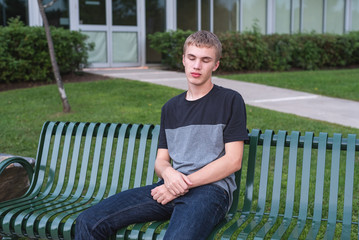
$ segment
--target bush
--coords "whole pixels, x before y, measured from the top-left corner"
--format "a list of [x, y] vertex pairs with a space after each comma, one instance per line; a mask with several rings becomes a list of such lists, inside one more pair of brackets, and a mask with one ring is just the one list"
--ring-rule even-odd
[[263, 69], [268, 70], [280, 71], [289, 70], [291, 67], [293, 62], [294, 40], [292, 36], [288, 34], [275, 34], [271, 35], [264, 35], [263, 38], [266, 43], [268, 48], [266, 57], [263, 65]]
[[259, 70], [263, 69], [263, 65], [267, 54], [267, 43], [263, 41], [263, 39], [259, 32], [253, 31], [255, 32], [248, 32], [244, 34], [241, 34], [237, 32], [232, 32], [224, 34], [218, 35], [222, 43], [222, 57], [220, 66], [220, 70], [231, 71], [255, 70]]
[[[228, 32], [217, 35], [222, 42], [223, 52], [219, 70], [226, 71], [256, 71], [260, 70], [273, 71], [281, 71], [293, 69], [298, 69], [311, 70], [329, 67], [342, 67], [359, 64], [359, 32], [352, 32], [348, 34], [341, 35], [327, 34], [281, 34], [263, 35], [254, 27], [252, 32]], [[164, 64], [173, 69], [182, 69], [181, 57], [183, 44], [187, 36], [193, 32], [179, 30], [162, 33], [156, 33], [150, 36], [151, 46], [162, 54]]]
[[162, 63], [173, 69], [183, 69], [182, 59], [183, 51], [183, 46], [186, 39], [189, 35], [193, 33], [193, 31], [189, 31], [177, 30], [178, 31], [158, 32], [149, 35], [148, 37], [150, 41], [150, 47], [162, 54]]
[[[41, 81], [50, 81], [54, 80], [45, 31], [43, 27], [32, 27], [26, 26], [17, 19], [11, 19], [8, 27], [0, 27], [0, 82]], [[84, 43], [87, 37], [79, 32], [66, 30], [61, 28], [51, 28], [51, 32], [57, 60], [61, 74], [65, 74], [77, 71], [87, 64], [87, 51], [92, 49], [94, 45]]]

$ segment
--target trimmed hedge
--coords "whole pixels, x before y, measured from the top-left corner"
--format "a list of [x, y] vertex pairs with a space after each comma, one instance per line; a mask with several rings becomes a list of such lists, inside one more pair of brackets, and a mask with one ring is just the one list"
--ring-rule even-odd
[[[0, 27], [0, 82], [4, 83], [30, 81], [53, 81], [54, 78], [50, 59], [45, 31], [43, 27], [33, 27], [25, 26], [22, 22], [17, 19], [12, 19], [7, 27]], [[61, 74], [65, 74], [77, 71], [87, 64], [88, 51], [94, 48], [93, 44], [84, 43], [87, 37], [79, 32], [66, 30], [61, 28], [51, 28], [51, 33], [54, 45], [57, 60]]]
[[[327, 34], [283, 34], [263, 35], [254, 29], [252, 32], [229, 32], [218, 34], [223, 46], [223, 52], [220, 66], [220, 70], [228, 72], [235, 71], [255, 71], [259, 70], [270, 71], [282, 71], [294, 69], [314, 70], [329, 67], [343, 67], [359, 64], [359, 32], [352, 32], [348, 34], [341, 35]], [[172, 69], [183, 69], [182, 62], [182, 49], [184, 41], [193, 31], [185, 31], [179, 30], [173, 31], [157, 33], [150, 35], [151, 47], [161, 53], [163, 63]]]

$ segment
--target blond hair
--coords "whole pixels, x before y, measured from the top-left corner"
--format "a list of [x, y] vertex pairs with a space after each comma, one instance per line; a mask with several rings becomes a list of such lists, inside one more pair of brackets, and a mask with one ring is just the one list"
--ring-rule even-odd
[[220, 41], [217, 36], [213, 33], [208, 31], [202, 30], [199, 31], [194, 33], [189, 36], [186, 40], [184, 44], [183, 50], [183, 54], [185, 54], [188, 46], [195, 45], [193, 46], [200, 47], [205, 47], [209, 48], [213, 47], [215, 48], [216, 56], [216, 63], [221, 58], [222, 52], [222, 45]]

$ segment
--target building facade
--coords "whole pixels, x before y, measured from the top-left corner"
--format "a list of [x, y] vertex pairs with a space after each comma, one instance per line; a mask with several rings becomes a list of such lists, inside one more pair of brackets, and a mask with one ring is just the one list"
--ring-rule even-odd
[[[143, 66], [147, 64], [160, 62], [160, 55], [151, 49], [147, 40], [147, 35], [152, 33], [179, 29], [186, 30], [196, 30], [203, 29], [218, 33], [229, 31], [251, 31], [255, 25], [263, 34], [281, 33], [279, 34], [308, 33], [313, 32], [342, 34], [352, 31], [359, 31], [359, 0], [58, 0], [51, 6], [45, 9], [50, 23], [52, 25], [82, 32], [89, 36], [88, 41], [95, 43], [95, 49], [89, 53], [90, 67], [114, 67]], [[42, 20], [38, 9], [37, 0], [0, 0], [0, 25], [5, 26], [9, 18], [17, 16], [26, 24], [32, 26], [42, 26]], [[52, 1], [45, 0], [44, 4]]]

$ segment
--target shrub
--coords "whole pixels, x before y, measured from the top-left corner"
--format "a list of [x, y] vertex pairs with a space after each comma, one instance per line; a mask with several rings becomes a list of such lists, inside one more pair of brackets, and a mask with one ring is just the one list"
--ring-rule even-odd
[[[53, 81], [53, 74], [48, 49], [47, 41], [44, 29], [41, 27], [32, 27], [26, 26], [17, 19], [11, 19], [8, 27], [0, 27], [0, 82], [40, 81]], [[85, 44], [86, 36], [76, 31], [71, 31], [60, 28], [51, 28], [51, 32], [57, 60], [61, 74], [64, 74], [77, 71], [87, 64], [87, 51], [93, 48], [93, 44]]]
[[183, 50], [183, 46], [186, 39], [189, 35], [194, 32], [191, 31], [176, 30], [178, 31], [158, 32], [149, 35], [148, 37], [150, 41], [150, 47], [162, 54], [162, 63], [173, 69], [183, 69], [182, 60]]
[[288, 34], [275, 34], [271, 35], [264, 35], [263, 38], [266, 43], [267, 43], [268, 49], [263, 69], [268, 70], [280, 71], [289, 70], [291, 67], [293, 62], [294, 40], [292, 36]]
[[[223, 52], [219, 70], [227, 71], [255, 71], [259, 70], [274, 71], [281, 71], [295, 69], [313, 70], [328, 67], [341, 67], [359, 64], [359, 32], [352, 32], [348, 34], [341, 35], [327, 34], [318, 34], [314, 33], [308, 34], [282, 34], [262, 35], [255, 26], [251, 32], [228, 32], [217, 35], [222, 42]], [[180, 30], [163, 33], [156, 33], [149, 37], [152, 47], [163, 55], [163, 63], [173, 69], [182, 69], [181, 57], [183, 44], [187, 36], [193, 32]]]
[[237, 32], [233, 32], [222, 34], [218, 36], [222, 43], [222, 49], [223, 49], [221, 62], [220, 66], [220, 70], [229, 71], [234, 70], [238, 71], [247, 70], [259, 70], [263, 69], [268, 47], [266, 42], [264, 42], [262, 37], [259, 32], [253, 31], [255, 32], [249, 32], [242, 34]]

